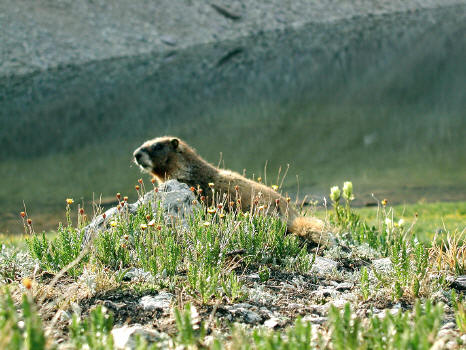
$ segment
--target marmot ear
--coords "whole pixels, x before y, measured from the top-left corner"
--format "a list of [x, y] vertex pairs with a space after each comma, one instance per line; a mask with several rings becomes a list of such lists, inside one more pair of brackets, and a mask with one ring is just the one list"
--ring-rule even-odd
[[175, 138], [174, 137], [171, 141], [172, 146], [173, 144], [174, 149], [178, 149], [177, 148], [179, 144], [179, 140]]

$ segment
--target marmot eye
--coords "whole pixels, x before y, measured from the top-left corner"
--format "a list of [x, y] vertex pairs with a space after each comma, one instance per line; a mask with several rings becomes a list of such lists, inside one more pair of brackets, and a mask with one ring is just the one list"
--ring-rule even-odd
[[159, 151], [164, 147], [160, 144], [157, 144], [153, 146], [152, 149], [154, 151]]

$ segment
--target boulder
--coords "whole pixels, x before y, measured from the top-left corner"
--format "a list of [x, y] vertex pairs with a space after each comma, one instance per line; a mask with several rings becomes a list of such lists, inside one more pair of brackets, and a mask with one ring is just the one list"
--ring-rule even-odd
[[[192, 212], [192, 206], [195, 198], [194, 195], [187, 185], [174, 180], [169, 180], [158, 187], [158, 192], [150, 191], [136, 202], [131, 204], [127, 204], [127, 212], [131, 214], [136, 212], [141, 205], [152, 204], [152, 208], [157, 208], [159, 203], [164, 214], [165, 222], [172, 224], [174, 218], [183, 220], [186, 215]], [[105, 220], [103, 214], [98, 216], [88, 225], [84, 228], [85, 232], [85, 238], [84, 242], [86, 243], [97, 233], [108, 227], [113, 217], [119, 213], [118, 208], [114, 207], [105, 211]], [[124, 208], [119, 210], [125, 210]]]

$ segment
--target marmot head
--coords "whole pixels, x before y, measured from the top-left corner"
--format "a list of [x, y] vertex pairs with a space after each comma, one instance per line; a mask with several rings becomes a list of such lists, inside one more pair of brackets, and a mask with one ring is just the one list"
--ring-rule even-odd
[[175, 137], [166, 136], [157, 138], [147, 141], [134, 151], [133, 155], [135, 161], [143, 170], [153, 174], [160, 179], [163, 179], [171, 175], [172, 171], [176, 171], [177, 155], [180, 151], [180, 140]]

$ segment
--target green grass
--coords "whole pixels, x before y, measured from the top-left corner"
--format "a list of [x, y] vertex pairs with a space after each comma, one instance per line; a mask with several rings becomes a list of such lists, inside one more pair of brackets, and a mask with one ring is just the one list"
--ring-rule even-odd
[[[397, 205], [391, 206], [389, 203], [386, 212], [390, 212], [396, 222], [403, 219], [408, 227], [414, 223], [413, 232], [419, 239], [425, 242], [432, 240], [437, 231], [441, 236], [447, 232], [462, 231], [466, 229], [466, 201], [459, 201], [455, 202], [420, 203]], [[359, 215], [371, 225], [378, 226], [385, 217], [382, 209], [382, 205], [379, 207], [372, 207], [354, 208], [353, 211]], [[318, 209], [315, 215], [321, 218], [325, 218], [328, 210]]]
[[[464, 242], [457, 234], [465, 213], [465, 202], [424, 204], [390, 207], [372, 208], [352, 209], [352, 186], [347, 182], [342, 193], [335, 191], [331, 194], [332, 208], [318, 214], [326, 216], [340, 243], [350, 251], [349, 256], [354, 261], [368, 258], [359, 254], [360, 247], [369, 247], [377, 257], [388, 257], [393, 265], [391, 271], [378, 272], [369, 267], [354, 265], [355, 289], [361, 302], [370, 303], [382, 299], [407, 305], [407, 311], [394, 314], [362, 316], [348, 305], [342, 310], [330, 308], [328, 321], [320, 334], [313, 334], [311, 325], [296, 317], [294, 326], [275, 332], [260, 328], [246, 329], [237, 326], [228, 334], [218, 334], [207, 319], [193, 320], [196, 307], [211, 311], [221, 304], [234, 304], [247, 299], [241, 274], [255, 272], [263, 283], [270, 278], [272, 271], [288, 272], [292, 274], [309, 274], [316, 254], [309, 244], [292, 235], [286, 235], [286, 225], [272, 212], [265, 216], [263, 208], [256, 208], [246, 214], [235, 210], [225, 211], [228, 201], [213, 210], [198, 202], [184, 224], [166, 223], [161, 205], [150, 203], [140, 206], [135, 213], [129, 215], [124, 204], [116, 216], [108, 219], [104, 231], [93, 240], [89, 250], [82, 252], [84, 219], [73, 223], [69, 212], [75, 209], [71, 204], [66, 207], [66, 222], [52, 235], [30, 232], [24, 249], [23, 239], [11, 240], [0, 256], [2, 284], [8, 285], [0, 293], [0, 339], [11, 341], [15, 349], [51, 349], [52, 343], [39, 317], [43, 292], [50, 298], [60, 298], [60, 305], [68, 305], [81, 297], [75, 292], [68, 295], [61, 290], [48, 289], [48, 283], [34, 277], [40, 271], [56, 274], [72, 262], [77, 262], [66, 272], [67, 284], [82, 282], [84, 275], [91, 294], [110, 290], [168, 290], [177, 296], [173, 312], [178, 333], [171, 335], [172, 344], [193, 348], [223, 349], [226, 340], [233, 349], [310, 349], [317, 345], [323, 349], [429, 349], [435, 341], [443, 316], [443, 306], [434, 302], [433, 296], [446, 288], [445, 277], [466, 274]], [[97, 305], [85, 318], [74, 315], [66, 328], [67, 342], [71, 349], [86, 347], [105, 350], [113, 347], [112, 331], [113, 313]], [[445, 223], [446, 234], [450, 239], [432, 246], [422, 243], [441, 218], [452, 220]], [[450, 299], [459, 332], [464, 332], [465, 310], [462, 296], [451, 295]], [[124, 282], [123, 277], [129, 268], [140, 268], [154, 276], [153, 282]], [[138, 349], [148, 349], [149, 345], [140, 339]], [[206, 336], [210, 331], [215, 337], [208, 344]], [[22, 268], [28, 260], [30, 267], [26, 273]], [[415, 226], [410, 225], [416, 214], [418, 218]], [[430, 279], [429, 274], [437, 274], [437, 281]], [[22, 293], [22, 304], [17, 303]], [[402, 218], [407, 223], [398, 224]], [[24, 255], [26, 248], [30, 258]], [[338, 252], [340, 246], [332, 248]]]
[[23, 234], [8, 234], [0, 233], [0, 243], [9, 246], [14, 246], [18, 248], [25, 248], [26, 246], [26, 240], [27, 236]]
[[[466, 227], [466, 201], [448, 202], [422, 203], [399, 205], [392, 206], [393, 211], [393, 215], [396, 220], [403, 219], [407, 225], [415, 224], [412, 232], [424, 241], [432, 240], [436, 232], [443, 233], [457, 231], [462, 232]], [[375, 225], [377, 222], [377, 208], [371, 207], [367, 208], [359, 208], [354, 211], [363, 217], [370, 223]]]

